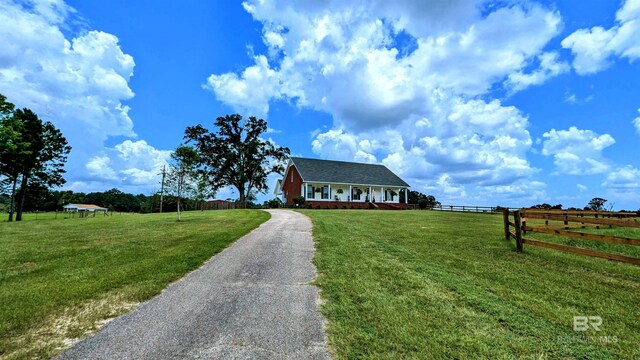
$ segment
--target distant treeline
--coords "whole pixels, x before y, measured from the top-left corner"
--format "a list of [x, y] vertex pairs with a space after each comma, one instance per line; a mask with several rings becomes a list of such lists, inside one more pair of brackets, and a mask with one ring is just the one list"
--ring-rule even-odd
[[[107, 208], [111, 211], [124, 212], [136, 212], [143, 213], [158, 212], [160, 207], [160, 194], [147, 195], [141, 194], [136, 195], [123, 192], [115, 188], [104, 192], [95, 192], [87, 193], [68, 191], [52, 191], [43, 187], [41, 188], [31, 188], [27, 190], [28, 195], [25, 199], [24, 210], [29, 212], [38, 211], [48, 212], [51, 211], [61, 211], [63, 206], [70, 203], [93, 204]], [[205, 202], [188, 199], [181, 199], [181, 208], [188, 210], [193, 210], [200, 209], [204, 206]], [[177, 199], [173, 196], [165, 195], [163, 201], [163, 212], [172, 212], [176, 211]], [[8, 208], [10, 199], [8, 194], [0, 194], [0, 211], [6, 212]]]

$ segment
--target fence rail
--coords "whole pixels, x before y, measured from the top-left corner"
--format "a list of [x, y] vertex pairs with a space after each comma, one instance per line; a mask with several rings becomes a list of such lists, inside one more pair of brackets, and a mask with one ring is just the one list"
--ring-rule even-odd
[[[522, 252], [524, 244], [543, 247], [595, 257], [632, 264], [640, 266], [640, 258], [633, 257], [554, 243], [524, 238], [527, 232], [562, 236], [604, 242], [636, 246], [640, 245], [640, 239], [617, 236], [604, 235], [572, 231], [567, 231], [568, 229], [583, 228], [594, 225], [597, 229], [602, 225], [630, 228], [640, 228], [640, 222], [636, 222], [636, 213], [626, 212], [566, 211], [549, 211], [524, 209], [515, 211], [503, 210], [505, 240], [509, 241], [514, 238], [516, 245], [516, 250]], [[528, 219], [541, 220], [545, 221], [544, 225], [534, 226], [528, 226], [526, 223]], [[562, 222], [562, 225], [550, 225], [548, 221], [555, 221]], [[513, 221], [509, 220], [513, 216]]]
[[498, 213], [506, 209], [513, 211], [519, 209], [517, 208], [491, 207], [483, 206], [467, 205], [442, 205], [432, 208], [429, 210], [436, 211], [464, 212], [485, 213]]

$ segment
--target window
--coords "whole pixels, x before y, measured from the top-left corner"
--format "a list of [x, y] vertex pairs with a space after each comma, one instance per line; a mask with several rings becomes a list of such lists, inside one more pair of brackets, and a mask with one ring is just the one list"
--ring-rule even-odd
[[310, 185], [308, 185], [307, 188], [307, 199], [313, 199], [314, 197], [314, 187]]
[[292, 184], [294, 180], [294, 176], [292, 171], [291, 173], [291, 182]]
[[322, 199], [330, 199], [330, 197], [329, 186], [324, 186], [322, 190]]

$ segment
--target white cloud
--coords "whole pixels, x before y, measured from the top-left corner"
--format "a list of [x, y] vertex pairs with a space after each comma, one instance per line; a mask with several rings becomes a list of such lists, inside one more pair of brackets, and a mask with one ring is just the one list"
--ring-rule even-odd
[[581, 130], [575, 127], [571, 127], [567, 130], [557, 130], [553, 129], [543, 134], [544, 141], [543, 144], [542, 155], [554, 157], [554, 163], [559, 172], [572, 175], [590, 175], [603, 173], [609, 170], [609, 166], [608, 162], [602, 155], [602, 151], [615, 143], [615, 139], [608, 134], [599, 135], [591, 130]]
[[576, 184], [576, 186], [579, 192], [582, 193], [588, 190], [588, 187], [582, 184]]
[[607, 175], [605, 182], [602, 185], [605, 187], [614, 189], [622, 191], [640, 191], [640, 170], [635, 168], [631, 165], [627, 165], [627, 166], [619, 168]]
[[219, 75], [212, 75], [208, 78], [205, 87], [213, 91], [220, 101], [227, 103], [233, 107], [237, 111], [261, 117], [266, 117], [269, 109], [269, 100], [273, 98], [280, 98], [278, 87], [279, 83], [279, 73], [269, 67], [267, 58], [262, 55], [254, 57], [255, 65], [246, 68], [239, 77], [236, 73], [230, 73]]
[[636, 210], [639, 208], [640, 200], [640, 170], [630, 164], [626, 166], [617, 168], [608, 175], [602, 185], [606, 190], [606, 198], [610, 200], [610, 203], [625, 204], [628, 210]]
[[[637, 132], [640, 136], [640, 116], [637, 116], [632, 122], [632, 123], [636, 129]], [[640, 109], [638, 109], [639, 114], [640, 113]]]
[[143, 140], [134, 141], [126, 140], [112, 148], [105, 148], [102, 154], [95, 156], [88, 161], [86, 165], [89, 177], [85, 179], [97, 183], [108, 183], [115, 180], [124, 185], [130, 187], [140, 185], [148, 186], [152, 188], [157, 186], [160, 180], [160, 172], [169, 160], [172, 151], [158, 150]]
[[[565, 62], [559, 60], [559, 54], [556, 52], [547, 52], [538, 56], [539, 64], [539, 68], [529, 73], [525, 73], [521, 70], [509, 75], [505, 83], [506, 87], [513, 93], [520, 91], [530, 86], [543, 84], [547, 80], [551, 78], [567, 72], [570, 70], [570, 66]], [[572, 102], [575, 102], [575, 95], [573, 95]]]
[[111, 161], [109, 157], [104, 155], [96, 156], [92, 158], [87, 162], [86, 167], [88, 171], [89, 175], [93, 176], [104, 181], [113, 180], [119, 180], [118, 176], [116, 172], [110, 165]]
[[[147, 164], [143, 166], [132, 157], [128, 160], [139, 165], [123, 168], [120, 157], [113, 155], [116, 150], [104, 148], [105, 141], [112, 136], [136, 137], [128, 106], [123, 102], [132, 98], [134, 93], [129, 86], [135, 64], [133, 57], [123, 52], [115, 35], [96, 30], [83, 30], [71, 39], [66, 37], [71, 23], [75, 25], [82, 20], [75, 17], [76, 11], [61, 0], [40, 0], [25, 2], [0, 0], [0, 37], [2, 41], [0, 48], [0, 89], [16, 106], [31, 108], [42, 118], [53, 122], [63, 133], [73, 148], [66, 167], [69, 186], [93, 191], [104, 189], [91, 186], [113, 186], [137, 184], [140, 190], [149, 190], [155, 183], [150, 174], [132, 170], [126, 173], [127, 169], [149, 170]], [[148, 145], [143, 141], [132, 142], [128, 140], [115, 147], [124, 150], [129, 144]], [[143, 161], [154, 161], [152, 156]], [[146, 153], [139, 156], [149, 156], [153, 154]]]
[[565, 102], [571, 104], [576, 104], [578, 100], [576, 94], [568, 92], [566, 92], [565, 95]]
[[611, 58], [615, 56], [627, 59], [632, 62], [640, 58], [640, 17], [640, 0], [626, 0], [616, 14], [616, 25], [608, 29], [598, 26], [587, 29], [579, 29], [570, 35], [562, 41], [562, 46], [571, 50], [575, 57], [573, 62], [573, 66], [578, 74], [588, 74], [595, 73], [604, 69], [611, 63]]
[[[333, 3], [330, 11], [311, 4], [262, 1], [244, 3], [245, 8], [262, 23], [266, 34], [278, 34], [277, 41], [265, 37], [266, 46], [282, 46], [283, 55], [275, 60], [280, 67], [271, 66], [265, 56], [256, 56], [256, 63], [239, 73], [213, 74], [207, 83], [219, 100], [236, 108], [267, 112], [269, 100], [286, 98], [299, 105], [331, 113], [337, 121], [369, 128], [392, 124], [424, 110], [424, 106], [435, 89], [444, 88], [454, 92], [475, 95], [483, 93], [496, 81], [525, 67], [528, 59], [537, 58], [548, 41], [558, 33], [561, 23], [559, 14], [536, 4], [498, 8], [483, 18], [479, 1], [461, 1], [446, 5], [404, 1], [394, 5], [357, 3], [353, 4]], [[542, 55], [541, 60], [546, 75], [562, 71], [553, 55]], [[411, 53], [398, 43], [402, 37], [414, 40], [416, 48]], [[444, 18], [434, 19], [435, 14], [441, 14]], [[427, 22], [441, 25], [428, 26]], [[446, 27], [444, 19], [451, 22]]]
[[[310, 2], [272, 1], [246, 1], [243, 6], [262, 25], [263, 40], [269, 49], [269, 57], [258, 55], [253, 65], [237, 73], [213, 74], [207, 82], [219, 100], [237, 109], [247, 108], [267, 112], [271, 100], [285, 100], [295, 105], [329, 113], [333, 118], [333, 126], [313, 133], [312, 149], [319, 157], [370, 162], [380, 161], [410, 180], [433, 179], [426, 185], [463, 196], [467, 184], [476, 183], [482, 186], [505, 186], [529, 177], [536, 171], [525, 158], [532, 145], [527, 118], [514, 107], [504, 106], [497, 100], [480, 100], [494, 85], [502, 83], [510, 76], [510, 87], [518, 90], [541, 83], [566, 71], [568, 65], [559, 60], [556, 52], [544, 52], [545, 45], [561, 30], [562, 20], [557, 11], [535, 3], [496, 4], [483, 1], [428, 2], [405, 0], [394, 2], [337, 2], [321, 5]], [[536, 63], [534, 71], [524, 71]]]

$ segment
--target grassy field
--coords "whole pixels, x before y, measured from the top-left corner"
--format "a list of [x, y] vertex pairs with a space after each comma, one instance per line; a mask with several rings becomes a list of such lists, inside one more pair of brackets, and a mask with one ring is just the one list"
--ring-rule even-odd
[[[548, 358], [591, 359], [640, 358], [640, 267], [525, 245], [524, 253], [516, 253], [514, 242], [505, 241], [501, 215], [468, 214], [421, 211], [362, 211], [304, 210], [314, 223], [317, 253], [314, 261], [320, 273], [317, 281], [325, 301], [322, 310], [327, 319], [330, 345], [338, 358], [424, 358], [433, 359], [456, 358]], [[600, 316], [603, 321], [599, 331], [575, 332], [573, 328], [573, 316]], [[637, 248], [606, 244], [605, 249], [637, 256]], [[531, 233], [530, 238], [546, 240], [551, 237]], [[640, 238], [640, 233], [625, 231], [625, 235]], [[583, 241], [556, 239], [581, 245]], [[617, 230], [602, 229], [611, 234]]]
[[269, 218], [268, 213], [254, 210], [231, 210], [225, 211], [188, 212], [183, 214], [183, 221], [177, 222], [175, 213], [146, 215], [134, 214], [116, 214], [112, 217], [80, 218], [64, 218], [63, 214], [39, 214], [26, 214], [25, 221], [18, 223], [0, 222], [0, 322], [0, 358], [49, 358], [81, 337], [94, 330], [105, 320], [127, 311], [164, 289], [168, 284], [201, 265], [206, 260]]

